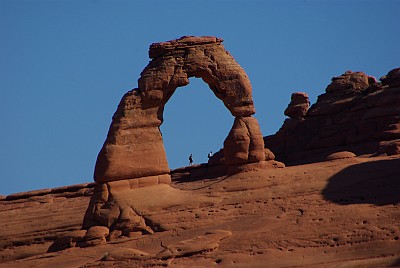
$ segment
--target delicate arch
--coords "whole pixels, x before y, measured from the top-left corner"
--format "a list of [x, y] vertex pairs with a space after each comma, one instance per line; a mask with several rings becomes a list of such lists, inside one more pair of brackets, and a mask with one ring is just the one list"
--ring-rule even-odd
[[251, 117], [255, 112], [252, 97], [252, 91], [251, 84], [245, 72], [229, 53], [225, 49], [222, 44], [223, 40], [215, 37], [183, 37], [173, 41], [151, 44], [149, 54], [152, 59], [142, 72], [138, 82], [138, 88], [126, 93], [122, 99], [114, 115], [107, 138], [98, 156], [95, 169], [94, 178], [96, 182], [103, 182], [144, 177], [164, 175], [170, 173], [159, 127], [163, 121], [163, 115], [164, 107], [177, 88], [188, 84], [190, 77], [202, 78], [218, 98], [222, 100], [224, 104], [235, 118], [235, 123], [225, 142], [224, 148], [225, 156], [225, 164], [230, 165], [238, 165], [265, 160], [263, 139], [256, 119]]

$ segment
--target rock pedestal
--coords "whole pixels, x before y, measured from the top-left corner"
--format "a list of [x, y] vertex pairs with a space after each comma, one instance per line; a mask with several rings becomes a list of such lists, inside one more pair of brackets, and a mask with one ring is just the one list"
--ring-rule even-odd
[[309, 98], [307, 94], [303, 92], [296, 92], [291, 95], [291, 101], [288, 106], [284, 112], [285, 115], [293, 119], [303, 119], [305, 116], [308, 110], [310, 105]]

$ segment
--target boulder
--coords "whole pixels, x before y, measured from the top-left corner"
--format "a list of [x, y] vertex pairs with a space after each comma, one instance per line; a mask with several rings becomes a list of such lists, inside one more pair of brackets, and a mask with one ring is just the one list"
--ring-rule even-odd
[[47, 252], [55, 252], [63, 250], [71, 247], [75, 247], [77, 243], [83, 241], [86, 233], [86, 230], [78, 230], [70, 232], [69, 233], [59, 238], [52, 243]]
[[400, 87], [400, 68], [396, 68], [388, 72], [388, 74], [380, 78], [382, 85], [384, 85], [390, 87]]
[[265, 155], [265, 159], [266, 161], [270, 160], [274, 160], [275, 159], [275, 155], [274, 154], [270, 149], [266, 148], [264, 149]]
[[212, 155], [210, 159], [209, 157], [208, 164], [210, 166], [212, 166], [225, 165], [224, 152], [222, 148], [221, 150], [220, 150]]
[[358, 93], [363, 91], [369, 87], [370, 85], [375, 83], [376, 79], [362, 72], [358, 72], [346, 71], [345, 73], [337, 77], [331, 78], [332, 82], [328, 85], [326, 89], [326, 93], [342, 94], [345, 93]]
[[308, 93], [300, 92], [296, 92], [291, 95], [291, 101], [288, 106], [284, 112], [285, 115], [293, 119], [299, 119], [304, 118], [308, 110], [310, 105], [309, 98], [307, 94]]
[[78, 245], [82, 247], [93, 246], [101, 244], [106, 243], [106, 238], [109, 234], [109, 228], [108, 228], [104, 226], [91, 226], [87, 231], [84, 237], [82, 242], [78, 243]]
[[395, 142], [389, 143], [386, 147], [386, 151], [387, 155], [399, 155], [400, 153], [400, 141]]
[[109, 234], [109, 230], [107, 227], [103, 226], [94, 226], [90, 228], [89, 228], [84, 237], [85, 240], [90, 240], [104, 238]]
[[326, 158], [328, 160], [334, 160], [341, 159], [352, 158], [356, 156], [354, 153], [347, 151], [339, 151], [341, 152], [336, 152], [328, 155]]

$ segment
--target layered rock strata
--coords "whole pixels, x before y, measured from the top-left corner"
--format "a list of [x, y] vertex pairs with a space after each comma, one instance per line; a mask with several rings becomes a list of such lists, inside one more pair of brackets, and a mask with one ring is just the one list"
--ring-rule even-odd
[[126, 93], [123, 97], [115, 113], [105, 142], [98, 156], [94, 173], [94, 180], [98, 183], [84, 219], [83, 227], [87, 229], [97, 225], [105, 226], [113, 230], [118, 230], [124, 233], [134, 232], [151, 233], [152, 231], [131, 207], [123, 205], [115, 199], [119, 192], [137, 188], [162, 184], [169, 184], [171, 179], [161, 134], [159, 128], [163, 121], [163, 115], [164, 107], [177, 88], [189, 84], [189, 77], [198, 77], [208, 84], [216, 97], [220, 99], [235, 118], [232, 129], [224, 143], [224, 163], [230, 173], [243, 171], [242, 166], [251, 165], [253, 169], [262, 167], [265, 160], [264, 141], [257, 120], [251, 116], [255, 113], [252, 97], [252, 87], [246, 73], [222, 45], [223, 40], [215, 37], [200, 37], [186, 36], [179, 39], [166, 42], [152, 44], [149, 50], [150, 62], [142, 72], [138, 81], [138, 87]]
[[[0, 200], [0, 267], [14, 268], [27, 267], [227, 267], [356, 267], [398, 267], [400, 263], [400, 194], [399, 173], [400, 155], [341, 159], [344, 155], [335, 155], [336, 160], [289, 167], [282, 169], [262, 170], [245, 174], [236, 174], [228, 179], [224, 177], [181, 182], [172, 180], [172, 188], [164, 184], [157, 186], [140, 188], [134, 191], [135, 204], [142, 203], [137, 209], [148, 224], [159, 222], [164, 231], [151, 235], [114, 238], [118, 233], [101, 226], [94, 227], [88, 232], [81, 230], [81, 221], [93, 190], [93, 184], [44, 190], [7, 196]], [[72, 246], [83, 246], [78, 249], [70, 249], [63, 252], [52, 252]], [[63, 237], [51, 246], [49, 245], [59, 237]]]
[[319, 96], [317, 102], [311, 106], [304, 117], [294, 116], [290, 113], [284, 113], [292, 118], [286, 119], [280, 130], [275, 134], [264, 138], [265, 145], [272, 150], [280, 161], [291, 162], [302, 162], [319, 155], [323, 158], [330, 154], [339, 151], [351, 151], [357, 154], [361, 154], [385, 152], [385, 147], [392, 141], [400, 139], [400, 67], [391, 71], [379, 80], [383, 81], [379, 84], [376, 79], [364, 73], [348, 71], [338, 77], [332, 78], [332, 82], [327, 87], [325, 93]]

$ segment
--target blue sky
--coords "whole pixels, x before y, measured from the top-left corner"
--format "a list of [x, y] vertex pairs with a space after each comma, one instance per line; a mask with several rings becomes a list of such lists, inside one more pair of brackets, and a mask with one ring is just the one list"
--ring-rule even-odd
[[[283, 112], [290, 100], [291, 92], [306, 91], [313, 102], [323, 93], [332, 76], [337, 76], [348, 70], [363, 71], [378, 78], [394, 68], [400, 66], [400, 37], [398, 25], [400, 25], [400, 1], [261, 1], [172, 1], [141, 1], [69, 0], [40, 1], [0, 0], [0, 115], [1, 121], [0, 142], [1, 194], [67, 185], [91, 181], [96, 157], [104, 141], [114, 112], [123, 94], [136, 86], [140, 73], [149, 62], [148, 48], [151, 43], [170, 40], [186, 35], [214, 35], [224, 39], [224, 45], [246, 71], [252, 83], [257, 117], [264, 135], [276, 133], [285, 118]], [[208, 151], [220, 149], [233, 123], [233, 117], [202, 81], [192, 77], [190, 85], [178, 89], [166, 106], [164, 123], [161, 127], [170, 167], [174, 168], [186, 165], [188, 154], [193, 153], [195, 163], [205, 162]]]

